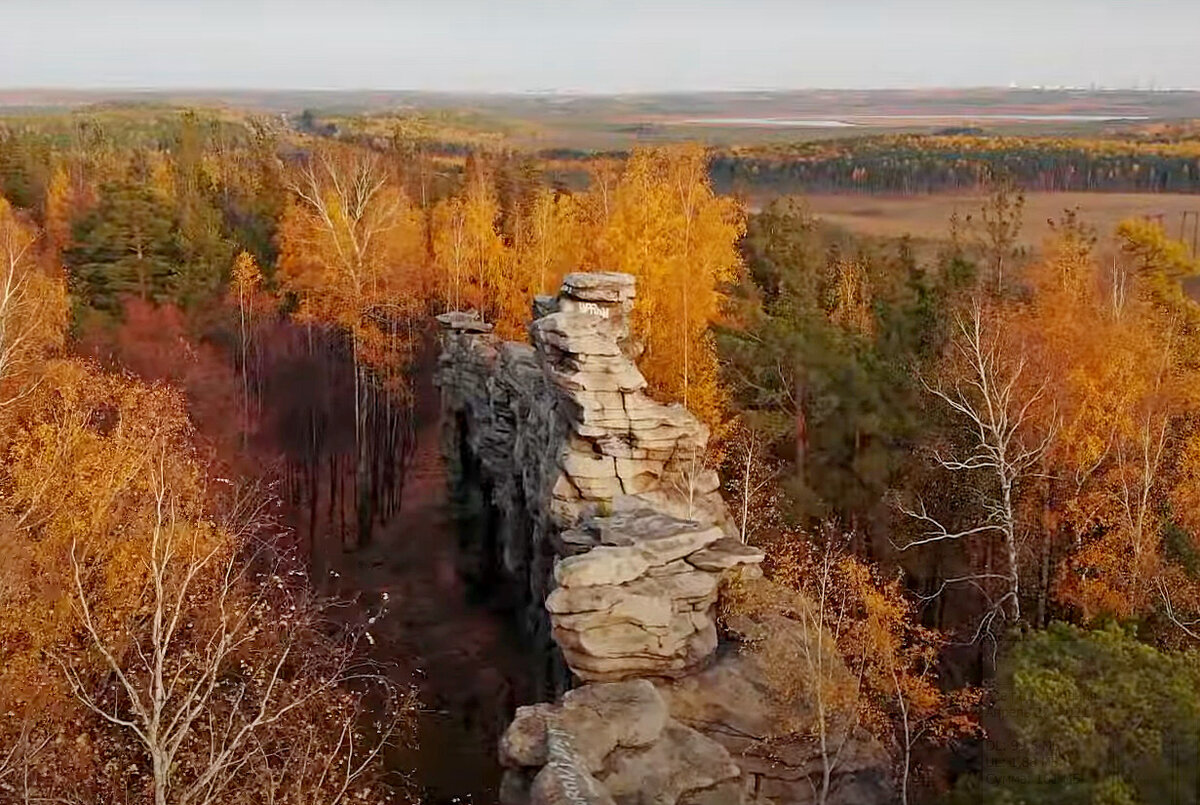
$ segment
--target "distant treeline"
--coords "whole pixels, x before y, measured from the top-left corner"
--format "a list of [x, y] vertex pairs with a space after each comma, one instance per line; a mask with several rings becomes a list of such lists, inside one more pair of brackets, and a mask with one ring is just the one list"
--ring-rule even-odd
[[978, 189], [1000, 175], [1010, 178], [1026, 190], [1200, 193], [1200, 142], [1157, 143], [1128, 140], [902, 135], [726, 149], [715, 153], [710, 167], [713, 180], [720, 192], [770, 191], [777, 194], [807, 191], [915, 194]]

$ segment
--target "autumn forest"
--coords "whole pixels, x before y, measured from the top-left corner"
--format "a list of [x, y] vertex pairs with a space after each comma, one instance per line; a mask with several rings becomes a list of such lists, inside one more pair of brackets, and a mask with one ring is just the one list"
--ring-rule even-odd
[[[1200, 168], [1193, 139], [1081, 138], [897, 135], [742, 148], [668, 142], [618, 151], [541, 152], [463, 133], [459, 120], [413, 114], [323, 125], [318, 112], [292, 117], [230, 109], [127, 104], [0, 117], [0, 713], [0, 802], [148, 804], [442, 802], [416, 772], [429, 683], [380, 649], [381, 623], [400, 620], [412, 601], [357, 589], [346, 560], [403, 535], [422, 494], [423, 444], [430, 443], [437, 314], [473, 309], [505, 339], [528, 342], [532, 303], [573, 272], [626, 271], [638, 281], [632, 325], [652, 397], [688, 407], [713, 434], [701, 462], [717, 472], [739, 539], [766, 552], [765, 575], [800, 594], [843, 671], [827, 673], [763, 639], [785, 710], [794, 695], [795, 732], [825, 737], [824, 718], [871, 738], [887, 755], [897, 803], [1192, 803], [1200, 796], [1200, 312], [1191, 282], [1200, 272], [1189, 229], [1134, 215], [1103, 231], [1078, 208], [1060, 209], [1044, 242], [1026, 245], [1026, 195], [1047, 190], [1195, 192]], [[870, 236], [826, 223], [804, 196], [828, 191], [901, 194], [971, 190], [984, 200], [911, 238]], [[768, 605], [730, 590], [730, 617]], [[811, 801], [834, 803], [826, 776]]]

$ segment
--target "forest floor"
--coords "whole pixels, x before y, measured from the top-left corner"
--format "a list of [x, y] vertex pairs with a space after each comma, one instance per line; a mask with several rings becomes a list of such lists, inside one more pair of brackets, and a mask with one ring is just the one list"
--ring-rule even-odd
[[[839, 194], [808, 194], [803, 196], [817, 216], [826, 222], [862, 235], [893, 238], [909, 234], [919, 240], [940, 240], [947, 235], [949, 218], [956, 210], [962, 216], [973, 215], [977, 220], [985, 195], [946, 194], [911, 196], [891, 196]], [[1179, 237], [1183, 212], [1189, 213], [1184, 238], [1190, 245], [1196, 218], [1190, 214], [1200, 210], [1200, 195], [1132, 193], [1068, 193], [1032, 192], [1026, 194], [1023, 229], [1021, 235], [1023, 245], [1037, 248], [1050, 233], [1049, 221], [1059, 219], [1065, 209], [1079, 207], [1082, 218], [1095, 227], [1102, 237], [1112, 232], [1117, 224], [1124, 218], [1162, 215], [1162, 223], [1171, 237]]]
[[402, 510], [377, 532], [371, 544], [333, 559], [342, 596], [355, 599], [364, 614], [384, 605], [386, 611], [371, 628], [375, 659], [387, 665], [395, 682], [417, 686], [421, 707], [414, 746], [400, 747], [388, 758], [389, 769], [408, 774], [423, 803], [495, 803], [501, 773], [497, 757], [498, 740], [516, 705], [526, 703], [530, 663], [512, 615], [464, 576], [459, 531], [449, 504], [446, 473], [440, 450], [438, 396], [427, 368], [418, 373], [417, 453], [406, 481]]

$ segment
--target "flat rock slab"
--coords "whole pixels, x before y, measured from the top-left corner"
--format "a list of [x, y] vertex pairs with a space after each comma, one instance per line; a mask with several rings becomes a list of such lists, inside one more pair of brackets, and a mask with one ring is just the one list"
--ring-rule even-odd
[[493, 325], [484, 321], [476, 311], [452, 311], [436, 316], [437, 321], [445, 328], [462, 332], [481, 333], [490, 333], [493, 329]]
[[735, 539], [723, 537], [712, 543], [705, 549], [689, 555], [685, 561], [699, 569], [709, 571], [723, 571], [739, 565], [760, 564], [766, 556], [760, 549], [747, 545]]
[[631, 624], [650, 629], [669, 629], [673, 615], [672, 601], [665, 597], [626, 594], [620, 597], [618, 601], [607, 609], [571, 613], [555, 614], [552, 620], [555, 626], [575, 631], [582, 631], [617, 624]]
[[604, 302], [619, 302], [633, 298], [635, 291], [635, 280], [632, 275], [618, 272], [575, 272], [565, 275], [562, 284], [562, 293], [580, 300]]
[[650, 561], [637, 546], [605, 546], [601, 545], [581, 555], [563, 558], [556, 562], [553, 576], [560, 587], [583, 587], [605, 585], [618, 585], [635, 580], [644, 575], [650, 566]]

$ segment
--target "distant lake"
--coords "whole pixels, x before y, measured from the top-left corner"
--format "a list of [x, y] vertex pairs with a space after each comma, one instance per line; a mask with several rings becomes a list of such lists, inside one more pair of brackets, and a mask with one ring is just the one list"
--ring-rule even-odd
[[907, 114], [853, 115], [843, 119], [801, 119], [766, 117], [727, 117], [693, 118], [663, 122], [672, 125], [711, 125], [813, 128], [844, 128], [890, 121], [921, 120], [944, 122], [977, 121], [982, 120], [1005, 121], [1090, 122], [1149, 121], [1149, 115], [1085, 114], [1026, 114], [1008, 113], [996, 114], [982, 113], [978, 114]]
[[718, 125], [731, 125], [824, 128], [854, 127], [855, 123], [838, 120], [815, 120], [782, 118], [730, 117], [728, 118], [696, 118], [674, 121], [664, 121], [669, 124]]

